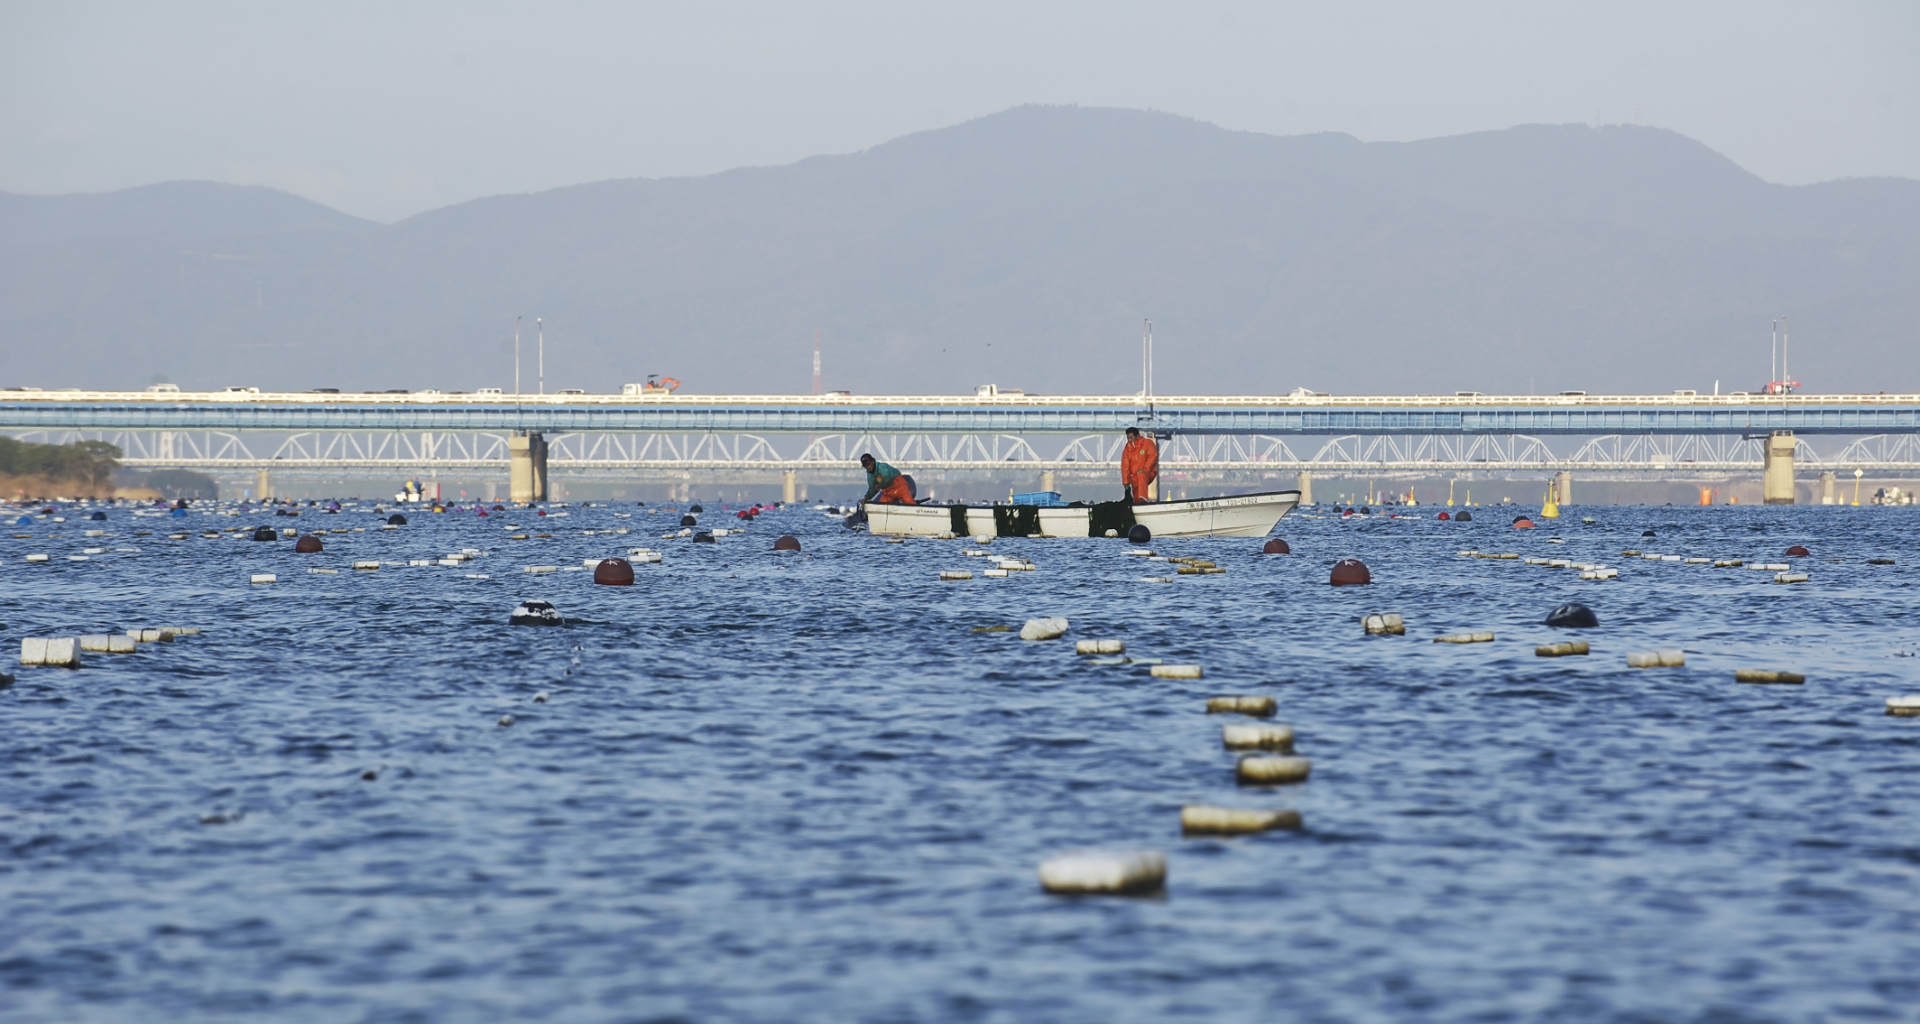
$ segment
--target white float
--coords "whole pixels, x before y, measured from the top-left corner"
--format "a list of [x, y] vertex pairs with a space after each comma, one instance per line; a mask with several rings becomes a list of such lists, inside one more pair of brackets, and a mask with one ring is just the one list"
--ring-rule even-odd
[[1222, 744], [1227, 749], [1261, 749], [1291, 753], [1294, 740], [1294, 730], [1288, 725], [1262, 724], [1229, 724], [1222, 727]]
[[1236, 767], [1236, 778], [1240, 783], [1265, 785], [1294, 783], [1304, 781], [1310, 776], [1311, 760], [1302, 757], [1253, 755], [1241, 758]]
[[1078, 851], [1057, 856], [1042, 863], [1039, 868], [1040, 883], [1046, 892], [1062, 894], [1124, 894], [1154, 891], [1164, 886], [1166, 875], [1166, 859], [1164, 854], [1148, 851], [1106, 853], [1089, 851]]
[[1033, 641], [1058, 639], [1069, 630], [1069, 621], [1063, 617], [1033, 618], [1024, 623], [1019, 634], [1021, 639]]

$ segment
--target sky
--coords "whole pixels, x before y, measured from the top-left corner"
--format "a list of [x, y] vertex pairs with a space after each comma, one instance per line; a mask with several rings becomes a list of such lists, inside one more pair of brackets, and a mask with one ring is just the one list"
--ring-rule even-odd
[[1031, 102], [1164, 110], [1231, 128], [1277, 134], [1340, 131], [1368, 140], [1408, 140], [1535, 123], [1638, 123], [1671, 129], [1704, 142], [1769, 181], [1794, 184], [1856, 176], [1920, 176], [1920, 2], [1489, 3], [845, 3], [601, 4], [144, 2], [69, 4], [0, 0], [0, 191], [34, 194], [103, 191], [181, 178], [274, 186], [383, 223], [484, 195], [533, 191], [612, 178], [682, 176], [847, 152]]

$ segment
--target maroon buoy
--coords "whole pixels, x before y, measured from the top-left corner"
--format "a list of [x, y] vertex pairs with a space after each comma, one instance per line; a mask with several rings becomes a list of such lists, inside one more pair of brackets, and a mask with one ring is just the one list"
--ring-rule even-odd
[[779, 537], [773, 544], [773, 551], [798, 551], [802, 550], [800, 540], [790, 535]]
[[323, 551], [323, 545], [317, 536], [310, 534], [299, 537], [294, 546], [294, 551], [298, 553], [317, 553]]
[[1451, 515], [1447, 512], [1443, 511], [1438, 514], [1437, 519], [1443, 521], [1451, 521]]
[[622, 586], [631, 586], [634, 582], [634, 572], [630, 563], [624, 558], [611, 558], [600, 561], [594, 572], [594, 583], [599, 585]]
[[1282, 539], [1275, 538], [1267, 541], [1263, 548], [1263, 554], [1290, 554], [1290, 546]]
[[1805, 546], [1795, 545], [1788, 548], [1785, 552], [1785, 556], [1790, 557], [1810, 557], [1811, 553]]
[[1338, 562], [1332, 567], [1330, 583], [1334, 586], [1370, 584], [1371, 580], [1370, 571], [1364, 563], [1354, 559], [1346, 559]]

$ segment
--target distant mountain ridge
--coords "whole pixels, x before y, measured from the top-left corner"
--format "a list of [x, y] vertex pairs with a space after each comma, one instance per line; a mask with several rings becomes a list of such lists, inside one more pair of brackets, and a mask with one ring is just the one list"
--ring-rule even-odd
[[607, 390], [661, 371], [702, 392], [797, 392], [808, 388], [813, 332], [821, 331], [828, 387], [871, 392], [960, 392], [989, 381], [1050, 393], [1135, 392], [1141, 318], [1156, 321], [1158, 390], [1206, 393], [1495, 391], [1753, 389], [1765, 378], [1769, 319], [1792, 316], [1796, 375], [1818, 390], [1918, 388], [1912, 324], [1920, 323], [1920, 181], [1863, 179], [1791, 187], [1766, 183], [1701, 144], [1660, 128], [1534, 126], [1408, 143], [1366, 143], [1338, 133], [1283, 137], [1227, 130], [1173, 115], [1097, 108], [1024, 107], [852, 153], [694, 178], [617, 180], [471, 201], [380, 226], [271, 189], [182, 182], [91, 196], [0, 196], [0, 386], [142, 386], [161, 376], [186, 386], [394, 388], [512, 386], [512, 318], [526, 316], [522, 386], [535, 389], [533, 317], [546, 319], [548, 386]]

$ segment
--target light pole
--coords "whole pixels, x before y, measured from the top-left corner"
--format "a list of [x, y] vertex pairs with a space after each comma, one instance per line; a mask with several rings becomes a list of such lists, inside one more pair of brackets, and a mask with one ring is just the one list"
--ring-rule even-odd
[[1862, 468], [1856, 468], [1854, 474], [1856, 481], [1856, 491], [1853, 502], [1854, 507], [1859, 507], [1859, 494], [1861, 481], [1864, 471]]
[[516, 323], [514, 341], [515, 360], [514, 375], [515, 393], [517, 397], [521, 393], [520, 374], [521, 353], [520, 332], [522, 317], [516, 315]]
[[536, 322], [538, 338], [538, 359], [539, 393], [544, 396], [544, 341], [543, 318], [536, 318]]

